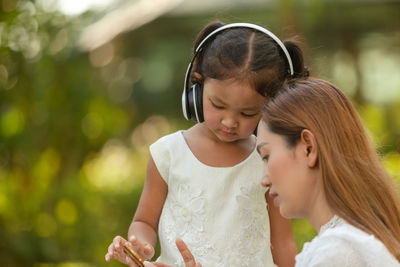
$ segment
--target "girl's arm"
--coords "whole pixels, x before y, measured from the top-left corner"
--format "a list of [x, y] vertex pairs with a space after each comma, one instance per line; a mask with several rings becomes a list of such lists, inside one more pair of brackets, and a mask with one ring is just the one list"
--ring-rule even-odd
[[[167, 185], [159, 173], [152, 158], [150, 157], [147, 168], [145, 183], [137, 210], [128, 231], [128, 239], [134, 251], [143, 259], [151, 259], [155, 253], [154, 249], [157, 239], [157, 229], [160, 216], [162, 209], [168, 190]], [[110, 261], [111, 259], [115, 259], [132, 267], [137, 266], [125, 253], [123, 247], [127, 241], [122, 236], [116, 236], [111, 244], [105, 257], [106, 261]]]
[[265, 196], [268, 204], [268, 210], [270, 222], [271, 242], [271, 250], [274, 262], [274, 263], [280, 267], [293, 267], [295, 264], [295, 257], [297, 253], [297, 249], [295, 243], [291, 225], [290, 220], [285, 218], [280, 215], [279, 207], [275, 207], [267, 192]]
[[136, 212], [128, 231], [128, 240], [132, 242], [135, 247], [135, 242], [142, 243], [146, 243], [151, 245], [151, 248], [145, 246], [143, 253], [146, 259], [152, 258], [154, 255], [154, 250], [157, 240], [157, 232], [159, 220], [164, 202], [166, 198], [168, 190], [168, 186], [167, 185], [161, 176], [151, 156], [148, 163], [146, 177], [144, 186]]

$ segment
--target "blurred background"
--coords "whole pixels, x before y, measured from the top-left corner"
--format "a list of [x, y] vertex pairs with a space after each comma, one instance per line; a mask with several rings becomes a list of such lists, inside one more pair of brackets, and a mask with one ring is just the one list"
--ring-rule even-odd
[[[282, 39], [297, 36], [301, 42], [311, 74], [334, 82], [353, 100], [382, 157], [382, 161], [393, 176], [400, 182], [400, 2], [387, 0], [175, 0], [0, 0], [0, 266], [122, 266], [117, 262], [106, 263], [103, 258], [114, 235], [125, 236], [138, 202], [145, 175], [149, 145], [161, 136], [193, 125], [184, 120], [181, 111], [181, 96], [185, 71], [191, 55], [193, 41], [199, 30], [207, 23], [216, 19], [226, 22], [252, 22], [268, 28]], [[305, 220], [292, 220], [298, 251], [316, 233]]]

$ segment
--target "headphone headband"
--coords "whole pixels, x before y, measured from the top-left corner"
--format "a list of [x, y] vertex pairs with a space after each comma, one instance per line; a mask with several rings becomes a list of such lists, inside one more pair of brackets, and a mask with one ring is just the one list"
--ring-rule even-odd
[[202, 47], [202, 46], [206, 41], [217, 33], [226, 29], [231, 28], [237, 28], [241, 27], [254, 29], [264, 33], [266, 34], [274, 40], [281, 48], [285, 54], [286, 55], [289, 67], [290, 75], [294, 74], [293, 66], [291, 58], [285, 46], [282, 42], [278, 37], [268, 30], [258, 25], [253, 24], [249, 23], [231, 23], [233, 24], [228, 24], [220, 27], [215, 30], [208, 35], [202, 40], [198, 46], [195, 51], [194, 57], [192, 58], [195, 58], [197, 54]]
[[[197, 55], [206, 41], [216, 34], [226, 29], [233, 28], [240, 28], [240, 27], [253, 29], [264, 33], [273, 39], [280, 47], [286, 56], [289, 67], [289, 72], [292, 77], [294, 72], [292, 61], [290, 55], [285, 46], [280, 39], [268, 30], [260, 26], [254, 24], [248, 23], [232, 23], [220, 27], [213, 31], [204, 38], [196, 48], [192, 59], [188, 66], [185, 77], [184, 84], [184, 90], [182, 96], [182, 106], [184, 115], [187, 120], [189, 119], [187, 114], [187, 93], [186, 91], [188, 87], [189, 78], [193, 63]], [[198, 117], [197, 110], [195, 116]]]

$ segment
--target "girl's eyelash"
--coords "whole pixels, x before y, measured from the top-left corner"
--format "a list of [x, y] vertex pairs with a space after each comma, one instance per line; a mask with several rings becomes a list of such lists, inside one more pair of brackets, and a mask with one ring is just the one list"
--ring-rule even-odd
[[223, 109], [223, 107], [221, 106], [219, 106], [214, 103], [212, 103], [214, 102], [210, 100], [211, 103], [213, 107], [217, 108], [218, 109]]
[[264, 161], [268, 161], [269, 157], [269, 155], [266, 155], [262, 157], [263, 162]]
[[250, 114], [242, 113], [243, 116], [248, 117], [253, 117], [257, 115], [258, 114]]

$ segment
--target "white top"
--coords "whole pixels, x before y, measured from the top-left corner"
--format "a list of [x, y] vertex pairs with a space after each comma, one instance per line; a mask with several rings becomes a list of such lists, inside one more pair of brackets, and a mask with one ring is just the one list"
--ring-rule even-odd
[[328, 223], [321, 227], [319, 234], [309, 243], [305, 243], [302, 252], [296, 256], [296, 267], [357, 267], [361, 266], [366, 267], [389, 267], [400, 266], [400, 264], [381, 242], [372, 235], [370, 235], [348, 223], [339, 217], [335, 215]]
[[156, 260], [174, 266], [185, 266], [175, 244], [175, 240], [178, 236], [184, 240], [198, 261], [205, 267], [218, 266], [274, 266], [270, 246], [270, 231], [269, 220], [265, 198], [266, 189], [261, 186], [260, 179], [262, 172], [262, 162], [255, 150], [243, 161], [233, 167], [214, 167], [208, 166], [199, 161], [191, 151], [180, 131], [163, 137], [150, 146], [150, 152], [157, 168], [162, 177], [168, 185], [168, 194], [162, 212], [159, 224], [159, 237], [161, 248], [161, 256]]

